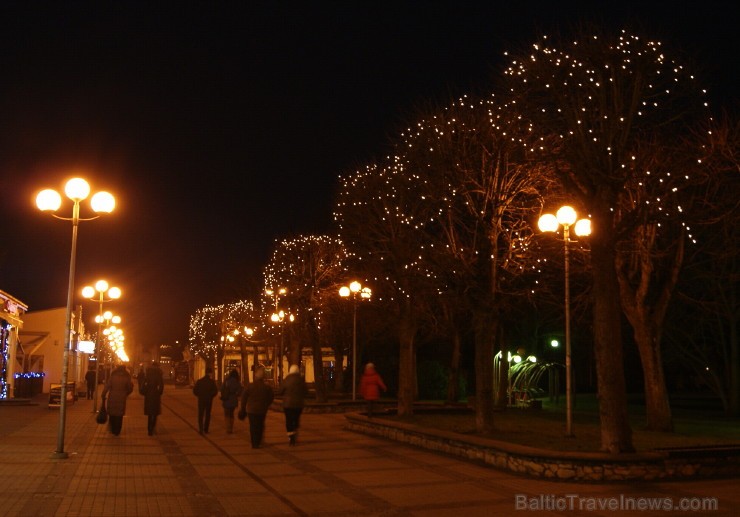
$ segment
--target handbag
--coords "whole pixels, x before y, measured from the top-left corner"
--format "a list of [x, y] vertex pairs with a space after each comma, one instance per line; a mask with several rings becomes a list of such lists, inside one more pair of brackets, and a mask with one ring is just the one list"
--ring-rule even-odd
[[100, 409], [97, 414], [96, 417], [96, 422], [99, 424], [104, 424], [107, 422], [108, 416], [107, 410], [105, 402], [105, 399], [103, 399]]

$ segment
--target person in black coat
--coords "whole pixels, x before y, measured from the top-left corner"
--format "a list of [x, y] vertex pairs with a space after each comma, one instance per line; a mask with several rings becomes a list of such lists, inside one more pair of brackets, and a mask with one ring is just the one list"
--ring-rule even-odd
[[154, 435], [157, 417], [161, 412], [161, 396], [164, 389], [163, 374], [157, 362], [153, 362], [146, 370], [144, 380], [140, 388], [141, 394], [144, 395], [144, 412], [148, 417], [148, 436]]
[[257, 448], [261, 447], [264, 431], [265, 417], [274, 397], [273, 389], [264, 382], [264, 368], [257, 368], [254, 372], [254, 381], [247, 386], [242, 394], [240, 410], [238, 416], [241, 421], [248, 415], [249, 421], [250, 435], [252, 448]]
[[234, 413], [239, 403], [239, 398], [242, 393], [243, 387], [240, 380], [239, 371], [232, 369], [221, 387], [221, 395], [222, 405], [224, 409], [224, 414], [227, 434], [233, 434]]
[[295, 364], [290, 366], [288, 375], [284, 379], [278, 392], [283, 398], [283, 409], [285, 417], [286, 429], [290, 446], [296, 445], [297, 435], [300, 424], [300, 418], [305, 402], [305, 398], [307, 394], [307, 387], [304, 378], [300, 375], [300, 366]]
[[200, 434], [208, 433], [213, 399], [218, 393], [218, 388], [215, 382], [211, 376], [213, 372], [213, 368], [207, 367], [204, 376], [196, 381], [193, 388], [193, 394], [197, 397], [198, 403], [198, 426]]
[[85, 377], [86, 385], [86, 390], [87, 390], [86, 394], [88, 400], [92, 400], [94, 398], [97, 376], [97, 372], [93, 369], [89, 369], [86, 373]]
[[125, 414], [127, 397], [133, 392], [134, 387], [131, 376], [123, 365], [118, 365], [108, 378], [105, 385], [102, 395], [102, 403], [106, 408], [108, 415], [110, 430], [113, 435], [118, 436], [122, 429], [123, 418]]

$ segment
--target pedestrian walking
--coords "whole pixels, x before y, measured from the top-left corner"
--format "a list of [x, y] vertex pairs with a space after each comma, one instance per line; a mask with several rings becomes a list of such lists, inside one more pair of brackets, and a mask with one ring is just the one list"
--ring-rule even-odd
[[198, 428], [200, 434], [208, 433], [210, 421], [213, 399], [218, 393], [217, 385], [211, 376], [213, 372], [213, 368], [206, 367], [204, 376], [196, 381], [193, 388], [193, 394], [197, 397], [198, 403]]
[[373, 417], [374, 404], [380, 397], [380, 391], [388, 391], [381, 377], [376, 370], [374, 363], [367, 363], [360, 383], [360, 394], [368, 402], [367, 413], [368, 417]]
[[233, 434], [234, 416], [235, 411], [239, 404], [239, 398], [243, 391], [243, 387], [241, 383], [239, 374], [237, 370], [231, 370], [221, 389], [221, 395], [222, 405], [224, 409], [224, 414], [227, 434]]
[[264, 368], [256, 368], [253, 375], [254, 379], [247, 387], [242, 395], [239, 415], [240, 421], [248, 416], [251, 442], [252, 448], [261, 448], [266, 415], [274, 397], [273, 389], [264, 382], [264, 378], [265, 372]]
[[157, 418], [161, 411], [161, 396], [164, 390], [163, 373], [158, 363], [155, 360], [146, 370], [143, 382], [140, 387], [140, 390], [144, 396], [144, 413], [148, 418], [147, 430], [149, 436], [153, 435], [155, 430]]
[[144, 390], [143, 388], [146, 375], [146, 369], [143, 363], [139, 365], [139, 369], [137, 375], [136, 374], [138, 392], [142, 395], [144, 395]]
[[305, 398], [307, 394], [307, 387], [304, 379], [300, 372], [300, 367], [292, 364], [289, 368], [289, 373], [285, 378], [278, 391], [278, 395], [283, 396], [283, 410], [285, 417], [285, 424], [290, 446], [296, 445], [298, 431], [300, 424], [300, 418], [305, 402]]
[[127, 397], [133, 392], [134, 387], [132, 377], [123, 365], [116, 367], [107, 380], [102, 395], [102, 399], [107, 408], [110, 430], [113, 435], [118, 436], [122, 429], [123, 418], [125, 414]]
[[86, 389], [87, 393], [86, 396], [87, 400], [91, 400], [94, 398], [96, 379], [97, 375], [96, 374], [96, 370], [90, 368], [85, 375]]

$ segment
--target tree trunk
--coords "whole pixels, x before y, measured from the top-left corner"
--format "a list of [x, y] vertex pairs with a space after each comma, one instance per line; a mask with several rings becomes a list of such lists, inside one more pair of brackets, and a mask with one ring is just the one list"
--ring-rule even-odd
[[223, 348], [218, 348], [216, 352], [217, 371], [218, 379], [225, 379], [225, 373], [223, 370], [223, 361], [224, 353]]
[[[740, 415], [740, 344], [738, 341], [739, 335], [737, 318], [729, 318], [728, 324], [729, 328], [728, 336], [729, 338], [729, 351], [728, 380], [727, 384], [729, 387], [728, 402], [725, 413], [729, 416], [736, 416]], [[736, 306], [735, 299], [735, 293], [731, 291], [732, 307]]]
[[643, 367], [647, 418], [647, 429], [656, 431], [673, 432], [673, 425], [668, 392], [665, 381], [661, 350], [661, 331], [670, 299], [678, 278], [684, 254], [684, 239], [682, 235], [677, 241], [672, 254], [670, 266], [662, 266], [660, 275], [655, 275], [656, 259], [652, 256], [656, 247], [657, 225], [644, 225], [632, 234], [640, 241], [635, 253], [627, 254], [617, 254], [616, 262], [619, 286], [624, 313], [631, 324]]
[[476, 318], [475, 349], [476, 393], [475, 395], [476, 431], [485, 434], [492, 433], [494, 429], [493, 414], [494, 409], [493, 386], [493, 339], [496, 329], [496, 324], [492, 322], [490, 314], [486, 312], [478, 313]]
[[398, 389], [398, 416], [409, 416], [413, 414], [413, 407], [416, 376], [415, 377], [414, 353], [416, 329], [416, 325], [411, 311], [410, 304], [406, 303], [403, 308], [399, 323], [399, 343], [400, 347], [399, 356]]
[[673, 423], [668, 391], [666, 386], [660, 347], [658, 343], [660, 339], [650, 329], [648, 324], [638, 331], [635, 327], [635, 338], [640, 355], [643, 369], [644, 385], [646, 408], [646, 428], [652, 431], [673, 432]]
[[461, 351], [461, 340], [459, 332], [456, 331], [453, 336], [453, 345], [448, 376], [448, 382], [446, 399], [446, 403], [451, 404], [457, 402], [459, 399], [459, 374]]
[[326, 386], [323, 367], [323, 360], [319, 335], [316, 323], [314, 317], [309, 317], [307, 324], [307, 329], [311, 347], [313, 359], [315, 391], [317, 402], [327, 402]]
[[239, 345], [242, 368], [242, 375], [243, 383], [245, 384], [249, 383], [250, 376], [249, 373], [249, 360], [248, 362], [249, 353], [246, 347], [245, 341], [242, 337], [239, 340]]
[[344, 351], [342, 345], [337, 345], [335, 348], [335, 370], [334, 368], [335, 375], [334, 386], [334, 390], [338, 392], [344, 392], [345, 377], [344, 362]]
[[[302, 360], [302, 351], [300, 345], [300, 340], [294, 338], [293, 332], [289, 332], [288, 337], [287, 354], [289, 366], [294, 365], [300, 365]], [[284, 375], [287, 375], [287, 372], [284, 372]]]
[[593, 309], [594, 352], [596, 365], [602, 450], [614, 453], [633, 452], [632, 433], [628, 419], [621, 325], [622, 310], [619, 302], [619, 289], [616, 270], [614, 245], [608, 235], [599, 235], [598, 228], [610, 228], [609, 215], [603, 214], [598, 218], [594, 217], [596, 231], [592, 237]]

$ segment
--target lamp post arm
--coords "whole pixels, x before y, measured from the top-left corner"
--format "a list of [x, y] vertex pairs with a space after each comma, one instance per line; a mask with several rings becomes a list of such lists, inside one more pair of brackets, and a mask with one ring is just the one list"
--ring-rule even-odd
[[78, 216], [70, 218], [56, 215], [52, 213], [51, 216], [57, 219], [67, 221], [73, 221], [74, 225], [76, 220], [79, 224], [80, 221], [89, 221], [97, 219], [102, 216], [96, 216], [85, 218], [79, 217], [79, 202], [75, 202], [75, 206], [77, 207]]

